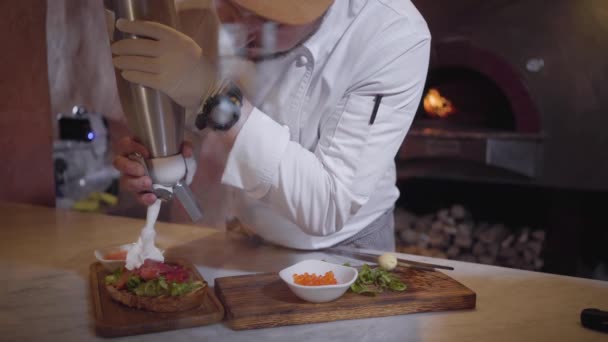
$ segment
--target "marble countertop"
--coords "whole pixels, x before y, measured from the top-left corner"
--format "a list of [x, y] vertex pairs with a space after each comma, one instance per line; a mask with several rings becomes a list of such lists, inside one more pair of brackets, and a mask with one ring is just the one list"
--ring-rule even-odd
[[[245, 341], [325, 341], [461, 341], [607, 341], [608, 335], [582, 328], [579, 316], [582, 309], [592, 307], [608, 310], [608, 282], [568, 277], [407, 255], [411, 259], [451, 265], [456, 268], [448, 274], [478, 293], [476, 310], [416, 314], [235, 332], [223, 324], [122, 338], [137, 341]], [[89, 295], [88, 276], [89, 265], [94, 262], [93, 249], [135, 241], [144, 221], [119, 217], [82, 213], [16, 204], [0, 203], [0, 320], [0, 341], [46, 340], [61, 341], [85, 341], [99, 339], [94, 333], [92, 308]], [[190, 259], [210, 283], [218, 276], [277, 271], [300, 260], [312, 257], [343, 262], [344, 258], [317, 252], [300, 252], [260, 244], [216, 230], [192, 226], [158, 223], [158, 243], [169, 255]]]

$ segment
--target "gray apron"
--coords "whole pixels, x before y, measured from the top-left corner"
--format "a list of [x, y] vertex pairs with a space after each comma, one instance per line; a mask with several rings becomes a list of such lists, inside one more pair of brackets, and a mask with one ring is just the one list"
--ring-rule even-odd
[[336, 246], [343, 246], [357, 248], [373, 249], [392, 252], [395, 251], [394, 214], [393, 216], [394, 208], [391, 208], [365, 228], [353, 236], [337, 244]]

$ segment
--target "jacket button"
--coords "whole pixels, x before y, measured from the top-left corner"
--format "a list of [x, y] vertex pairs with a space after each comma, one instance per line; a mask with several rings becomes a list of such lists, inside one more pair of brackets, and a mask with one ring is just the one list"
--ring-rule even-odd
[[297, 66], [299, 67], [304, 66], [308, 64], [308, 60], [309, 60], [307, 56], [303, 55], [300, 55], [297, 61]]

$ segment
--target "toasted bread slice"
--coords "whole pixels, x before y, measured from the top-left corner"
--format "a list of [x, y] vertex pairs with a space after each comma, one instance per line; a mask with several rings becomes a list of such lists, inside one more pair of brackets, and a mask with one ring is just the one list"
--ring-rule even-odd
[[129, 307], [155, 312], [175, 312], [186, 311], [197, 307], [201, 305], [205, 297], [208, 290], [208, 285], [204, 278], [192, 267], [180, 260], [167, 263], [181, 266], [191, 274], [194, 280], [202, 282], [202, 287], [185, 294], [177, 296], [164, 295], [156, 296], [139, 296], [125, 289], [119, 289], [113, 285], [106, 284], [106, 288], [109, 294], [112, 299]]
[[164, 295], [155, 297], [150, 297], [138, 296], [126, 290], [119, 290], [111, 285], [105, 285], [112, 299], [130, 307], [155, 312], [177, 312], [190, 310], [201, 305], [206, 293], [208, 289], [207, 283], [204, 281], [204, 286], [191, 292], [181, 296], [168, 296]]

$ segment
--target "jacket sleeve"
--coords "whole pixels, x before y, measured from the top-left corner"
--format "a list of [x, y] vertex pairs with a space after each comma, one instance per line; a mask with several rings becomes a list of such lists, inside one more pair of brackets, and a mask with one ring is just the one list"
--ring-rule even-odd
[[[241, 130], [229, 155], [222, 179], [223, 183], [242, 189], [252, 196], [269, 204], [308, 234], [322, 236], [340, 231], [345, 224], [368, 200], [380, 178], [387, 172], [411, 124], [417, 109], [425, 82], [429, 59], [430, 39], [422, 39], [410, 48], [384, 64], [376, 67], [372, 74], [364, 77], [346, 94], [321, 127], [319, 143], [313, 152], [290, 140], [289, 131], [259, 110], [255, 108]], [[370, 117], [378, 94], [383, 95], [374, 123], [370, 125]]]

